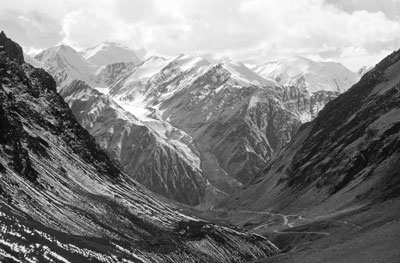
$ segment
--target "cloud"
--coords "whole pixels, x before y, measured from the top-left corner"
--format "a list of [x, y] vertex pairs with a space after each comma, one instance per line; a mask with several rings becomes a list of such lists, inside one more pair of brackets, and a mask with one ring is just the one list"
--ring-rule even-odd
[[298, 55], [325, 60], [335, 60], [340, 61], [353, 68], [378, 60], [389, 51], [400, 48], [400, 22], [394, 10], [399, 10], [400, 0], [389, 0], [390, 4], [383, 5], [381, 0], [325, 0], [282, 0], [276, 1], [254, 0], [97, 0], [36, 1], [25, 0], [21, 1], [7, 1], [0, 12], [0, 23], [25, 46], [33, 48], [42, 48], [62, 42], [81, 49], [93, 46], [104, 40], [118, 41], [133, 48], [145, 48], [149, 53], [169, 56], [188, 52], [203, 53], [215, 57], [228, 57], [254, 64], [289, 56]]
[[349, 13], [356, 11], [365, 10], [372, 13], [377, 12], [383, 12], [388, 18], [392, 20], [396, 20], [400, 19], [400, 0], [387, 0], [383, 1], [371, 0], [327, 0], [328, 3], [333, 5]]
[[64, 38], [63, 38], [62, 42], [73, 47], [78, 48], [86, 47], [91, 46], [109, 38], [113, 34], [114, 30], [114, 24], [111, 17], [106, 16], [99, 12], [96, 12], [96, 10], [90, 9], [82, 9], [67, 14], [64, 18], [62, 22], [62, 30]]

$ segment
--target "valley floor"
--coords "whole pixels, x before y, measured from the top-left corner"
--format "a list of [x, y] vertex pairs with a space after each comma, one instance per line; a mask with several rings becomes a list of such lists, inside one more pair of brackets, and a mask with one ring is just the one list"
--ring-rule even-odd
[[198, 216], [221, 223], [236, 225], [265, 236], [281, 249], [282, 253], [272, 257], [253, 261], [253, 263], [311, 263], [315, 262], [350, 263], [356, 262], [371, 263], [400, 263], [400, 199], [394, 199], [378, 204], [355, 207], [333, 214], [320, 215], [316, 216], [305, 213], [282, 214], [263, 211], [251, 211], [247, 210], [227, 211], [222, 210], [200, 211], [194, 212]]

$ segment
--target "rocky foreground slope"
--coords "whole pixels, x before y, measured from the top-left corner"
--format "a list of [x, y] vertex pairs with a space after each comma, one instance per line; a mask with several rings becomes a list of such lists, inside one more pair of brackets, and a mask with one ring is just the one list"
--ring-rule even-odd
[[241, 262], [277, 253], [278, 249], [263, 237], [227, 227], [207, 223], [184, 215], [156, 199], [113, 164], [108, 156], [95, 142], [88, 132], [79, 125], [68, 106], [56, 91], [56, 84], [53, 78], [43, 70], [34, 68], [23, 61], [22, 49], [2, 32], [0, 36], [0, 217], [0, 261], [6, 262]]

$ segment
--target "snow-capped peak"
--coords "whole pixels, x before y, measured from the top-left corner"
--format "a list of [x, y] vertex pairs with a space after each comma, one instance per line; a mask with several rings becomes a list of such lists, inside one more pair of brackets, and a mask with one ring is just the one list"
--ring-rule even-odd
[[43, 51], [34, 57], [37, 62], [43, 66], [43, 65], [47, 64], [47, 67], [53, 67], [69, 69], [73, 69], [81, 74], [89, 74], [90, 70], [90, 65], [82, 57], [78, 52], [71, 47], [66, 45], [61, 45], [54, 47], [50, 48]]
[[205, 67], [207, 67], [208, 68], [211, 64], [208, 60], [203, 57], [199, 55], [191, 54], [180, 54], [170, 63], [174, 63], [177, 66], [179, 70], [183, 72], [186, 71], [190, 70], [194, 68], [201, 69]]
[[267, 78], [262, 77], [250, 69], [240, 61], [227, 61], [229, 62], [224, 62], [223, 65], [229, 72], [231, 72], [233, 78], [256, 85], [262, 85], [274, 86], [279, 85], [274, 80]]
[[293, 85], [299, 81], [297, 79], [304, 78], [307, 90], [312, 93], [320, 90], [329, 91], [335, 91], [341, 93], [345, 91], [358, 81], [359, 75], [351, 71], [341, 64], [334, 62], [318, 62], [302, 57], [293, 57], [273, 62], [269, 62], [254, 68], [254, 71], [263, 77], [275, 79], [279, 83], [283, 85]]
[[54, 47], [49, 48], [41, 52], [33, 58], [39, 62], [43, 62], [47, 61], [52, 58], [53, 58], [58, 55], [68, 59], [77, 60], [82, 60], [78, 52], [71, 47], [67, 45], [62, 44]]
[[94, 47], [89, 48], [82, 53], [83, 58], [89, 62], [94, 65], [102, 66], [120, 62], [132, 62], [136, 64], [136, 65], [140, 63], [140, 59], [136, 56], [135, 52], [127, 47], [117, 43], [106, 41]]
[[170, 61], [169, 61], [162, 57], [152, 56], [147, 59], [135, 68], [133, 70], [131, 74], [127, 77], [125, 81], [125, 85], [133, 85], [133, 83], [138, 83], [136, 82], [144, 81], [150, 78], [159, 72], [162, 68], [166, 66]]

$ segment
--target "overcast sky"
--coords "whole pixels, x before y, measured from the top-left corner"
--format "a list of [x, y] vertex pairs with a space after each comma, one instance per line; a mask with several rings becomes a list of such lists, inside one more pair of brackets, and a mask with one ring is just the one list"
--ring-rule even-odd
[[62, 43], [81, 49], [92, 47], [105, 40], [118, 42], [135, 49], [145, 49], [150, 54], [172, 56], [187, 52], [244, 61], [250, 63], [262, 63], [296, 55], [318, 60], [340, 61], [354, 71], [363, 65], [373, 65], [389, 53], [400, 48], [400, 0], [63, 0], [0, 0], [0, 29], [23, 46], [26, 52], [30, 53]]

